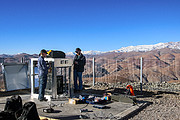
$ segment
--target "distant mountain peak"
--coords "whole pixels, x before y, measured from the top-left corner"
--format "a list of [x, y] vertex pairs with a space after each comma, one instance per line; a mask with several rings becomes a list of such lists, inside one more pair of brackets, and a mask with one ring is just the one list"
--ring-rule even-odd
[[[152, 45], [141, 45], [133, 46], [123, 47], [117, 50], [115, 50], [104, 52], [91, 50], [89, 51], [82, 51], [83, 54], [88, 55], [96, 55], [104, 53], [113, 52], [118, 52], [116, 53], [125, 52], [134, 52], [132, 51], [139, 52], [146, 52], [148, 51], [161, 49], [166, 48], [176, 49], [180, 49], [180, 41], [178, 42], [173, 42], [163, 43], [159, 43]], [[65, 54], [69, 55], [74, 55], [74, 53], [72, 52], [69, 52]]]
[[[91, 50], [89, 51], [82, 51], [82, 54], [89, 55], [96, 55], [104, 53], [105, 52]], [[66, 53], [66, 55], [75, 55], [75, 53], [73, 52], [70, 52]]]
[[117, 50], [110, 51], [113, 52], [133, 52], [131, 51], [140, 52], [145, 52], [153, 50], [161, 49], [166, 48], [176, 49], [180, 49], [180, 42], [170, 42], [166, 43], [160, 43], [152, 45], [143, 45], [133, 46], [123, 47]]

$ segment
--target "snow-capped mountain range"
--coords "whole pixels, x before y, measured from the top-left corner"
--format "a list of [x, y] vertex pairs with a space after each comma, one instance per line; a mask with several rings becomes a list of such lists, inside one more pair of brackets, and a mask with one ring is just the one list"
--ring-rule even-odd
[[[152, 45], [143, 45], [133, 46], [123, 47], [117, 50], [107, 51], [108, 52], [94, 51], [93, 50], [87, 51], [82, 51], [83, 54], [88, 55], [96, 55], [104, 53], [113, 52], [118, 52], [116, 53], [123, 52], [133, 52], [131, 51], [140, 52], [145, 52], [153, 50], [161, 49], [166, 48], [176, 49], [180, 49], [180, 40], [179, 42], [175, 42], [161, 43], [156, 44]], [[74, 54], [73, 52], [70, 52], [66, 53], [66, 55], [74, 55]]]
[[[83, 51], [81, 52], [85, 55], [96, 55], [104, 53], [107, 53], [105, 52], [97, 51], [91, 50], [89, 51]], [[70, 52], [66, 53], [66, 55], [75, 55], [75, 53], [73, 52]]]

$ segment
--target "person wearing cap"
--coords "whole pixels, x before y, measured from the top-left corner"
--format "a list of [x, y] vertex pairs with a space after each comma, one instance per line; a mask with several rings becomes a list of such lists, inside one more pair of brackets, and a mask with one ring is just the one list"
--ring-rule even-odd
[[48, 69], [46, 63], [44, 59], [47, 55], [47, 51], [43, 49], [42, 49], [40, 53], [40, 55], [38, 59], [38, 65], [39, 79], [40, 84], [39, 85], [39, 95], [38, 100], [41, 101], [46, 101], [48, 100], [44, 97], [46, 85], [47, 83], [47, 79]]
[[[83, 89], [82, 82], [82, 74], [84, 71], [84, 67], [86, 63], [86, 59], [84, 55], [81, 53], [81, 49], [80, 48], [76, 48], [75, 54], [76, 52], [76, 54], [74, 58], [74, 63], [73, 61], [74, 65], [74, 81], [75, 93], [77, 91], [81, 91]], [[79, 80], [79, 88], [77, 82], [77, 81], [77, 77]]]

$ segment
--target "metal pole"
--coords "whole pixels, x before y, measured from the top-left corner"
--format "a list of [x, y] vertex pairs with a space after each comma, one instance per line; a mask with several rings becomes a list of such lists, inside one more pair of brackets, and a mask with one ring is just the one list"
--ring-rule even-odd
[[21, 63], [24, 63], [24, 57], [21, 58]]
[[161, 76], [160, 81], [162, 84], [162, 75], [163, 77], [162, 71], [161, 62], [160, 60], [160, 64]]
[[4, 86], [6, 91], [7, 89], [7, 87], [5, 81], [6, 83], [5, 78], [5, 72], [4, 68], [5, 70], [4, 66], [5, 68], [4, 63], [4, 58], [2, 58], [1, 69], [2, 67], [3, 80]]
[[35, 89], [35, 76], [34, 63], [32, 62], [34, 62], [32, 58], [31, 61], [31, 98], [34, 93]]
[[140, 61], [140, 88], [142, 94], [142, 86], [143, 74], [143, 58], [141, 56]]
[[102, 69], [103, 63], [101, 66], [101, 82], [103, 82], [103, 67]]
[[117, 63], [117, 59], [116, 61], [116, 79], [115, 83], [117, 83], [117, 68], [118, 70]]
[[2, 64], [4, 64], [4, 62], [5, 58], [2, 58]]
[[93, 86], [95, 86], [95, 58], [93, 56]]
[[[107, 79], [106, 81], [107, 77], [107, 72], [105, 72], [105, 83], [107, 83]], [[107, 61], [105, 61], [105, 71], [107, 68]]]
[[54, 65], [54, 61], [52, 64], [52, 98], [55, 99], [57, 98], [57, 71], [55, 66]]
[[67, 93], [67, 84], [66, 81], [67, 83], [66, 76], [66, 68], [64, 68], [64, 75], [65, 87], [65, 93]]
[[62, 76], [62, 68], [60, 68], [60, 73]]
[[70, 86], [71, 92], [70, 93], [70, 97], [74, 96], [74, 65], [72, 65], [71, 68], [71, 73]]
[[[109, 72], [107, 75], [107, 83], [109, 83]], [[107, 65], [107, 70], [109, 67], [109, 60], [108, 58]]]
[[[177, 67], [176, 62], [176, 58], [174, 58], [174, 72], [175, 76], [177, 76], [177, 68], [176, 65]], [[176, 78], [177, 78], [178, 77], [176, 77]]]
[[71, 67], [69, 67], [69, 73], [68, 78], [69, 82], [68, 87], [68, 97], [71, 97], [71, 91], [72, 93], [71, 88]]

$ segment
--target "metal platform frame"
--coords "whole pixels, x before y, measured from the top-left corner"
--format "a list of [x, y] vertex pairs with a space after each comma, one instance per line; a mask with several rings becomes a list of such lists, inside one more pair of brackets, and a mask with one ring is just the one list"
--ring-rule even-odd
[[[73, 61], [72, 59], [60, 58], [45, 58], [44, 60], [49, 63], [51, 63], [52, 71], [52, 95], [45, 95], [45, 96], [48, 100], [53, 99], [58, 99], [59, 95], [58, 97], [57, 90], [57, 82], [56, 75], [57, 77], [57, 72], [56, 68], [65, 68], [64, 75], [65, 73], [65, 91], [67, 87], [66, 78], [66, 69], [70, 69], [67, 71], [69, 71], [68, 76], [68, 92], [67, 97], [72, 97], [74, 94], [74, 68]], [[31, 64], [30, 62], [31, 66], [31, 98], [38, 98], [38, 94], [35, 93], [35, 76], [39, 74], [35, 74], [35, 67], [37, 67], [38, 58], [31, 58]]]

